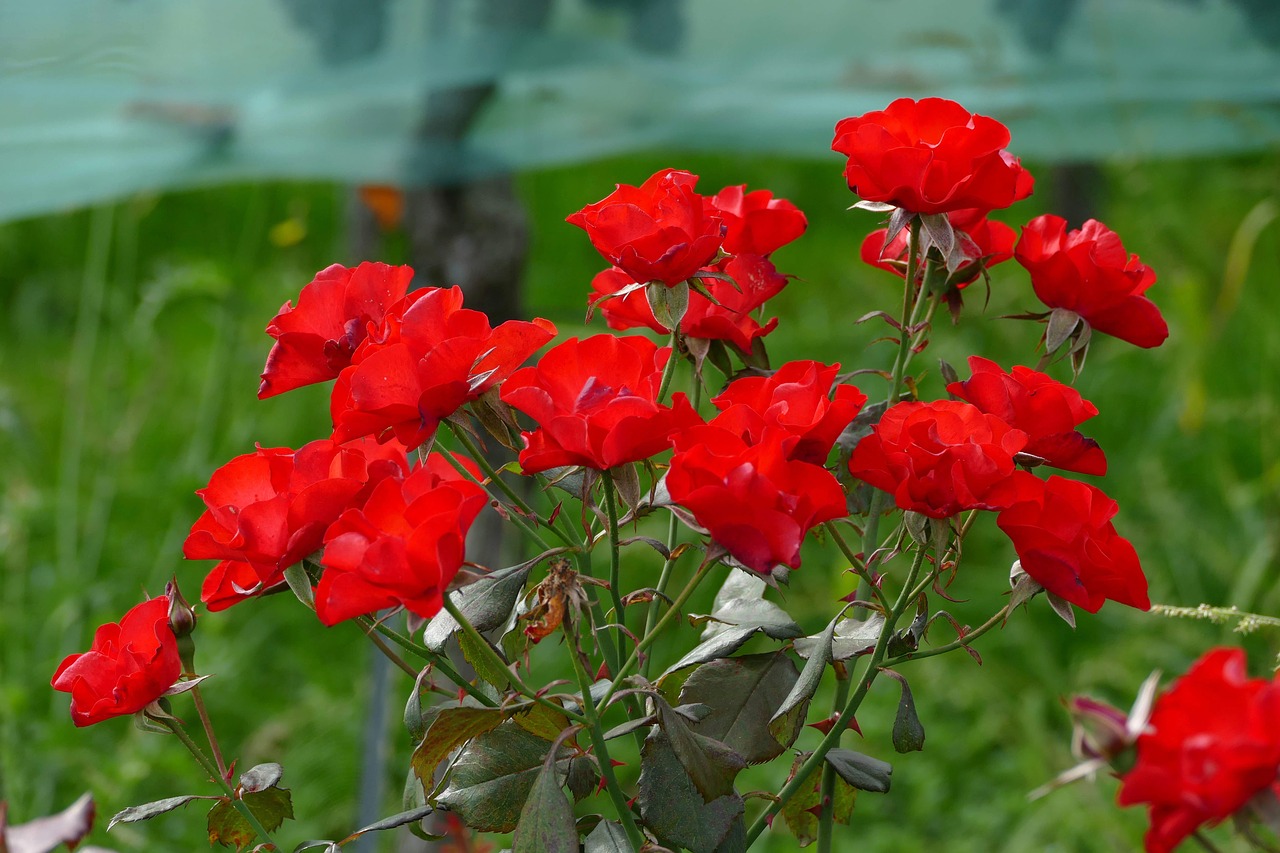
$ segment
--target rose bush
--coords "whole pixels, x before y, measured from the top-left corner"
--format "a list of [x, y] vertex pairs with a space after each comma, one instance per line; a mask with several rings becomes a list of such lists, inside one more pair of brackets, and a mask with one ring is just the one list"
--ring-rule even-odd
[[[564, 340], [522, 368], [557, 332], [546, 320], [492, 324], [452, 287], [406, 291], [410, 270], [373, 264], [326, 269], [274, 318], [261, 396], [331, 378], [330, 435], [297, 449], [261, 448], [219, 467], [199, 494], [206, 507], [183, 547], [188, 558], [218, 560], [201, 593], [208, 611], [286, 588], [326, 626], [352, 621], [410, 680], [404, 720], [413, 738], [403, 812], [341, 838], [306, 841], [295, 849], [336, 849], [366, 832], [418, 823], [438, 809], [474, 831], [514, 832], [513, 849], [632, 853], [660, 847], [714, 853], [744, 851], [771, 825], [832, 850], [836, 825], [850, 822], [855, 792], [888, 793], [894, 768], [843, 739], [880, 674], [902, 682], [889, 745], [899, 753], [924, 748], [924, 732], [906, 681], [913, 660], [971, 648], [1038, 594], [1073, 625], [1073, 606], [1096, 613], [1107, 599], [1144, 610], [1151, 606], [1138, 553], [1112, 524], [1119, 508], [1095, 485], [1031, 472], [1043, 465], [1101, 476], [1108, 460], [1077, 428], [1098, 409], [1046, 372], [1065, 359], [1078, 375], [1092, 329], [1157, 344], [1143, 291], [1154, 276], [1096, 224], [1070, 236], [1043, 217], [1025, 228], [1016, 253], [1051, 312], [1022, 317], [1046, 322], [1040, 364], [1009, 370], [975, 355], [966, 381], [944, 362], [945, 386], [913, 360], [928, 348], [936, 308], [958, 308], [958, 290], [1014, 251], [1012, 230], [987, 218], [1032, 191], [1003, 125], [943, 99], [905, 100], [837, 124], [834, 147], [848, 157], [844, 175], [864, 206], [889, 215], [873, 263], [901, 276], [901, 313], [856, 312], [888, 327], [889, 363], [851, 370], [811, 360], [770, 361], [768, 303], [789, 282], [768, 256], [806, 230], [806, 215], [769, 191], [733, 186], [704, 198], [692, 173], [667, 168], [569, 216], [612, 266], [593, 280], [589, 299], [613, 329], [644, 329], [668, 337], [663, 347], [644, 336], [591, 335]], [[196, 615], [174, 595], [101, 630], [91, 652], [64, 661], [54, 685], [70, 691], [77, 724], [135, 712], [141, 726], [174, 732], [220, 791], [209, 814], [208, 839], [240, 848], [283, 849], [273, 837], [293, 809], [278, 765], [258, 765], [235, 781], [202, 698], [191, 630]], [[1108, 760], [1137, 739], [1140, 758], [1124, 797], [1150, 803], [1164, 839], [1239, 810], [1280, 760], [1259, 732], [1273, 701], [1247, 685], [1232, 701], [1234, 742], [1215, 728], [1230, 778], [1197, 752], [1179, 700], [1163, 698], [1151, 725], [1111, 738]], [[997, 524], [1017, 558], [1010, 597], [990, 602], [991, 617], [974, 628], [935, 606], [985, 568], [963, 566], [966, 538], [976, 523]], [[818, 622], [802, 628], [768, 589], [790, 584], [793, 597], [813, 591], [800, 568], [806, 547], [831, 547], [858, 586]], [[485, 508], [526, 539], [521, 561], [501, 570], [467, 558], [466, 535]], [[769, 791], [739, 791], [741, 770], [785, 756], [793, 763]], [[197, 745], [162, 696], [189, 693], [209, 750]], [[196, 798], [192, 794], [125, 811], [115, 821], [143, 820]], [[707, 614], [686, 612], [709, 577], [720, 585]], [[1194, 780], [1160, 774], [1176, 751], [1183, 768], [1199, 760]], [[535, 655], [530, 645], [555, 636], [561, 653]], [[701, 632], [672, 653], [690, 622]], [[834, 704], [814, 710], [824, 681]]]

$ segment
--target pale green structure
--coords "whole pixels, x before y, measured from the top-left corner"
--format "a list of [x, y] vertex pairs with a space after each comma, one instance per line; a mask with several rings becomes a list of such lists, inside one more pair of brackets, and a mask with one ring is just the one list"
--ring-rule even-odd
[[788, 3], [710, 0], [14, 0], [0, 5], [0, 218], [39, 214], [147, 189], [259, 178], [307, 178], [417, 185], [568, 162], [658, 145], [822, 155], [836, 119], [883, 106], [897, 96], [943, 95], [1009, 124], [1017, 154], [1054, 161], [1246, 150], [1275, 145], [1280, 136], [1280, 3], [1275, 0], [796, 0]]

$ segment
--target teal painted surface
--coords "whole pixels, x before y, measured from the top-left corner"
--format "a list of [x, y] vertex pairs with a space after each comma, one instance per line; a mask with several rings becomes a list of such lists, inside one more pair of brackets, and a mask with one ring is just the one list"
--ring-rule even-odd
[[1259, 149], [1280, 140], [1280, 2], [1255, 0], [807, 0], [787, 4], [716, 0], [51, 0], [0, 4], [0, 219], [48, 212], [143, 190], [262, 178], [314, 178], [411, 184], [562, 164], [658, 146], [824, 156], [836, 119], [883, 106], [897, 96], [945, 95], [1010, 124], [1016, 153], [1042, 161], [1174, 155]]

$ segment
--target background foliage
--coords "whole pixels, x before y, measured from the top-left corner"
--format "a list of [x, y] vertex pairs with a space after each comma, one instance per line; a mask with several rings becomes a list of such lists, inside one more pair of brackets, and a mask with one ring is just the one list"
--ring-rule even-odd
[[[55, 810], [91, 788], [103, 811], [205, 787], [178, 745], [118, 721], [77, 731], [47, 680], [63, 655], [87, 647], [94, 625], [113, 620], [175, 572], [193, 597], [208, 564], [183, 564], [180, 544], [201, 506], [194, 493], [217, 465], [253, 446], [299, 445], [326, 432], [326, 387], [299, 390], [287, 406], [253, 397], [268, 344], [263, 325], [319, 268], [348, 256], [341, 227], [348, 191], [337, 186], [292, 184], [244, 186], [131, 199], [116, 205], [0, 226], [0, 793], [17, 821]], [[1103, 487], [1122, 505], [1116, 525], [1139, 547], [1156, 602], [1190, 605], [1206, 602], [1280, 614], [1277, 557], [1280, 445], [1276, 440], [1279, 355], [1272, 287], [1280, 260], [1275, 156], [1105, 165], [1098, 214], [1160, 277], [1150, 294], [1171, 322], [1170, 342], [1148, 353], [1104, 337], [1096, 340], [1079, 388], [1102, 412], [1086, 429], [1107, 451], [1112, 467]], [[1136, 846], [1144, 823], [1141, 812], [1114, 809], [1114, 781], [1076, 786], [1030, 806], [1024, 795], [1071, 763], [1061, 696], [1085, 690], [1124, 707], [1151, 668], [1177, 673], [1211, 643], [1239, 641], [1225, 628], [1146, 615], [1111, 604], [1072, 632], [1039, 600], [978, 643], [984, 666], [956, 654], [907, 666], [928, 738], [924, 752], [897, 757], [887, 742], [898, 690], [887, 683], [874, 689], [859, 717], [867, 739], [853, 747], [895, 763], [893, 793], [859, 799], [852, 828], [864, 850], [894, 851], [934, 842], [949, 851], [1125, 849]], [[526, 299], [530, 312], [555, 320], [566, 337], [580, 331], [589, 280], [602, 263], [578, 230], [561, 222], [567, 213], [665, 165], [701, 173], [703, 192], [742, 182], [794, 200], [810, 216], [810, 233], [776, 257], [779, 268], [800, 277], [773, 303], [782, 322], [768, 343], [775, 362], [810, 357], [852, 366], [888, 366], [889, 347], [870, 343], [883, 330], [851, 322], [866, 311], [893, 306], [898, 280], [858, 262], [856, 250], [875, 217], [852, 210], [836, 164], [663, 153], [525, 175], [520, 184], [535, 232]], [[300, 820], [282, 838], [341, 836], [354, 827], [360, 739], [367, 709], [369, 648], [351, 624], [325, 629], [287, 596], [274, 596], [201, 620], [199, 668], [216, 674], [205, 694], [225, 745], [242, 763], [281, 760]], [[960, 366], [972, 351], [1009, 363], [1031, 360], [1036, 330], [997, 316], [1037, 307], [1024, 275], [1011, 264], [994, 269], [989, 307], [976, 285], [959, 329], [939, 328], [923, 368], [927, 393], [940, 394], [936, 356]], [[952, 591], [960, 620], [976, 625], [999, 606], [1013, 552], [985, 518]], [[812, 546], [786, 594], [791, 612], [813, 633], [854, 584]], [[193, 810], [92, 836], [95, 843], [126, 850], [191, 849], [204, 823]], [[399, 723], [392, 723], [387, 791], [397, 799], [410, 743]], [[1051, 182], [1042, 178], [1036, 197], [997, 215], [1015, 226], [1054, 206]], [[1274, 663], [1279, 637], [1245, 638], [1258, 673]], [[764, 771], [742, 777], [742, 788], [776, 788], [781, 782]], [[408, 684], [395, 681], [390, 713], [397, 717]], [[623, 567], [637, 579], [656, 568], [640, 559]], [[394, 238], [380, 260], [404, 262]], [[705, 613], [714, 584], [690, 608]], [[776, 833], [771, 849], [791, 849], [791, 839]], [[538, 660], [553, 662], [559, 650], [546, 643]]]

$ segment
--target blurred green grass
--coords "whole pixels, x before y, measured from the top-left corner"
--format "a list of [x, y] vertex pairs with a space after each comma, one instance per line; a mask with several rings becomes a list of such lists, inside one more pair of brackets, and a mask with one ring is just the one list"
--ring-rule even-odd
[[[61, 656], [87, 647], [92, 631], [176, 574], [193, 596], [208, 564], [184, 565], [179, 546], [201, 507], [194, 494], [215, 467], [259, 443], [296, 446], [327, 432], [326, 388], [310, 388], [264, 403], [253, 396], [269, 342], [261, 328], [318, 268], [348, 257], [341, 230], [347, 190], [327, 185], [269, 185], [220, 188], [137, 198], [97, 209], [0, 225], [0, 471], [0, 795], [17, 821], [55, 810], [90, 788], [104, 816], [132, 804], [203, 787], [176, 743], [135, 731], [124, 719], [76, 731], [48, 681]], [[1160, 276], [1151, 292], [1173, 329], [1167, 345], [1148, 353], [1107, 338], [1096, 340], [1078, 387], [1102, 412], [1086, 426], [1112, 460], [1103, 487], [1122, 505], [1117, 525], [1140, 549], [1155, 601], [1186, 605], [1207, 602], [1280, 613], [1277, 567], [1277, 350], [1271, 289], [1280, 261], [1280, 227], [1266, 219], [1279, 200], [1280, 160], [1262, 156], [1105, 165], [1099, 214]], [[925, 752], [896, 757], [887, 744], [898, 688], [879, 684], [858, 715], [867, 739], [851, 746], [895, 762], [893, 793], [861, 796], [848, 836], [869, 852], [914, 849], [926, 842], [949, 851], [1135, 849], [1145, 823], [1141, 811], [1114, 808], [1114, 780], [1077, 786], [1030, 805], [1024, 794], [1070, 765], [1069, 726], [1058, 697], [1083, 690], [1124, 706], [1151, 668], [1177, 673], [1210, 644], [1245, 641], [1258, 674], [1272, 665], [1280, 637], [1234, 637], [1227, 628], [1144, 615], [1112, 604], [1071, 631], [1039, 600], [979, 644], [985, 665], [954, 655], [906, 665], [928, 735]], [[582, 331], [584, 297], [601, 260], [564, 216], [621, 182], [637, 183], [657, 168], [674, 165], [700, 173], [704, 191], [743, 182], [791, 199], [810, 215], [810, 233], [775, 257], [780, 268], [799, 277], [775, 302], [781, 324], [768, 343], [775, 362], [811, 357], [853, 366], [887, 366], [890, 355], [873, 323], [854, 327], [853, 318], [896, 303], [895, 280], [858, 262], [858, 244], [876, 218], [853, 210], [835, 164], [666, 153], [523, 175], [519, 182], [535, 231], [527, 281], [529, 311], [556, 320], [565, 336]], [[282, 837], [341, 837], [354, 826], [359, 739], [368, 699], [367, 648], [352, 625], [323, 630], [285, 595], [204, 617], [199, 634], [201, 670], [215, 673], [206, 695], [221, 736], [243, 764], [281, 760], [299, 818]], [[958, 329], [939, 321], [931, 349], [920, 361], [926, 393], [939, 394], [938, 355], [958, 366], [973, 351], [1007, 363], [1031, 363], [1038, 328], [997, 316], [1037, 307], [1023, 272], [1011, 264], [994, 269], [989, 307], [975, 292]], [[960, 620], [975, 625], [1000, 606], [1012, 552], [989, 518], [980, 521], [951, 594]], [[784, 597], [805, 628], [817, 631], [851, 582], [813, 542]], [[203, 816], [193, 808], [106, 834], [101, 820], [93, 841], [122, 851], [202, 848]], [[1054, 206], [1044, 180], [1036, 197], [999, 216], [1015, 225]], [[398, 793], [410, 744], [393, 723], [391, 791]], [[778, 787], [781, 761], [743, 777], [747, 786]], [[640, 586], [655, 564], [640, 555], [628, 559], [628, 576]], [[268, 237], [284, 221], [295, 238], [282, 247]], [[539, 647], [537, 660], [554, 664], [558, 649]], [[770, 849], [791, 849], [787, 837], [774, 831]], [[396, 710], [408, 686], [397, 683], [391, 703]]]

